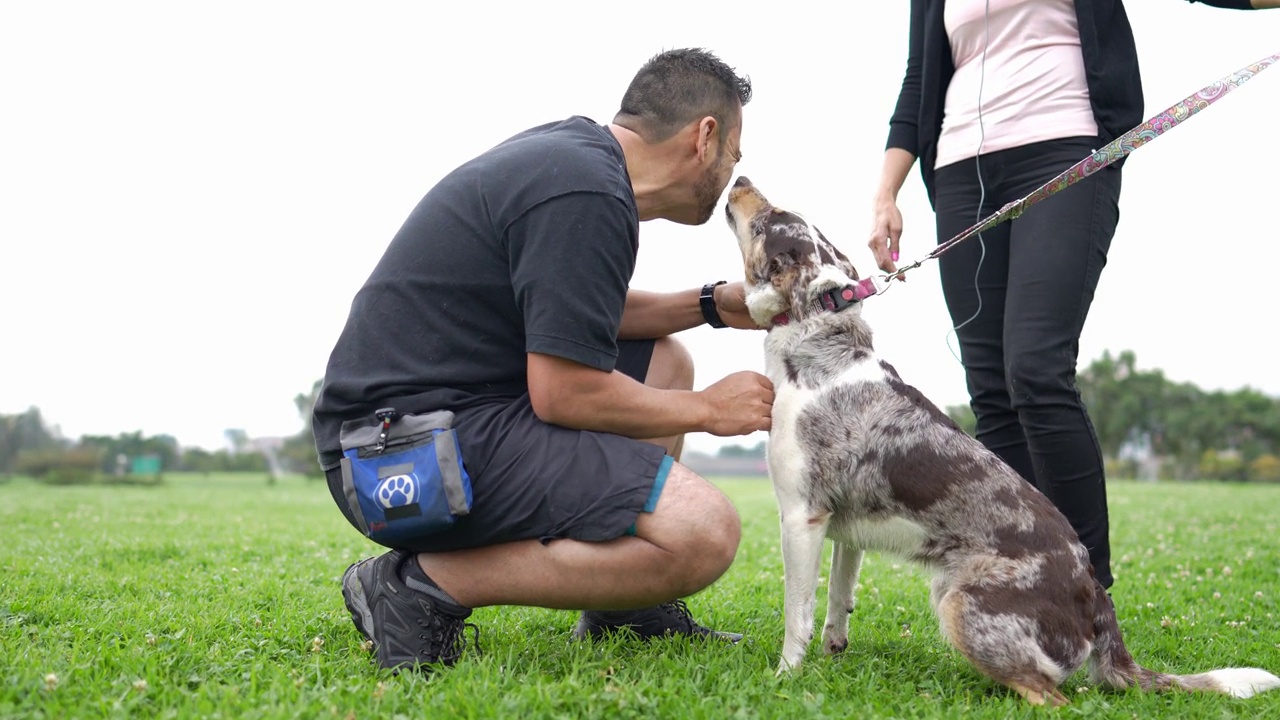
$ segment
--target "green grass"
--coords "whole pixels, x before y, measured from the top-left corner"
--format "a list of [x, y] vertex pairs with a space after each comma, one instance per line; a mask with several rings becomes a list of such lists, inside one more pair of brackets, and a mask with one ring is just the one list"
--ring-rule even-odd
[[[827, 659], [815, 643], [802, 673], [779, 680], [772, 676], [782, 638], [782, 572], [773, 492], [765, 481], [720, 481], [742, 512], [745, 536], [735, 564], [721, 581], [688, 602], [706, 624], [748, 633], [741, 646], [615, 641], [594, 645], [569, 642], [573, 613], [524, 608], [486, 608], [475, 612], [483, 653], [430, 676], [393, 676], [375, 669], [342, 605], [337, 581], [347, 565], [377, 549], [344, 523], [322, 484], [293, 478], [269, 487], [261, 476], [169, 476], [161, 487], [45, 487], [22, 479], [0, 484], [0, 718], [138, 717], [473, 718], [978, 718], [1041, 717], [1018, 698], [975, 672], [942, 642], [927, 603], [925, 575], [893, 558], [871, 555], [866, 562], [846, 654]], [[1129, 647], [1138, 660], [1152, 669], [1189, 672], [1227, 666], [1258, 666], [1280, 671], [1279, 487], [1122, 483], [1111, 484], [1117, 604]], [[1206, 695], [1078, 692], [1075, 677], [1064, 686], [1073, 704], [1052, 713], [1062, 717], [1280, 718], [1280, 691], [1245, 701]]]

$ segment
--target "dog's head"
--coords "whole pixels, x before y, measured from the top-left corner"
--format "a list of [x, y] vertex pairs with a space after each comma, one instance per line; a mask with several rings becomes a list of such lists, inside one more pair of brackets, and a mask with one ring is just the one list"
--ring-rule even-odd
[[[779, 315], [789, 315], [791, 320], [801, 320], [815, 311], [811, 306], [821, 292], [855, 284], [859, 277], [849, 259], [826, 239], [818, 229], [799, 215], [773, 206], [745, 176], [740, 176], [731, 189], [726, 207], [727, 222], [736, 235], [744, 263], [747, 307], [754, 321], [764, 327], [771, 327]], [[847, 311], [860, 312], [860, 306], [853, 306]]]

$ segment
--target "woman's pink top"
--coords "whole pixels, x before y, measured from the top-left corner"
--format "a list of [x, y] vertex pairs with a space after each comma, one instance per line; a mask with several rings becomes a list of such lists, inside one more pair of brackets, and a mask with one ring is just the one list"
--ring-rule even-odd
[[1099, 132], [1089, 99], [1074, 0], [989, 0], [990, 11], [984, 27], [984, 13], [988, 0], [946, 0], [944, 18], [956, 70], [948, 88], [935, 168], [984, 154], [1046, 140], [1079, 136], [1096, 136]]

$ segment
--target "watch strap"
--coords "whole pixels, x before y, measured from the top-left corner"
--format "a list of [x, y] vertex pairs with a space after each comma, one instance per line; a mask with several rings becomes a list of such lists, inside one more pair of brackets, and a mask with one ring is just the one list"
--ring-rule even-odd
[[716, 307], [714, 296], [714, 288], [720, 285], [726, 284], [726, 280], [712, 283], [708, 283], [702, 287], [699, 299], [700, 309], [706, 323], [715, 328], [723, 328], [727, 327], [720, 316]]

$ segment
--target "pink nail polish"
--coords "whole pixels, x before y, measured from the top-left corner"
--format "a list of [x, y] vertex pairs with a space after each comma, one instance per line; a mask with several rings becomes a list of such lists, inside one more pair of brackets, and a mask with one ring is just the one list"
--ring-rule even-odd
[[899, 253], [895, 251], [896, 252], [893, 252], [891, 256], [893, 261], [896, 262], [899, 260]]

